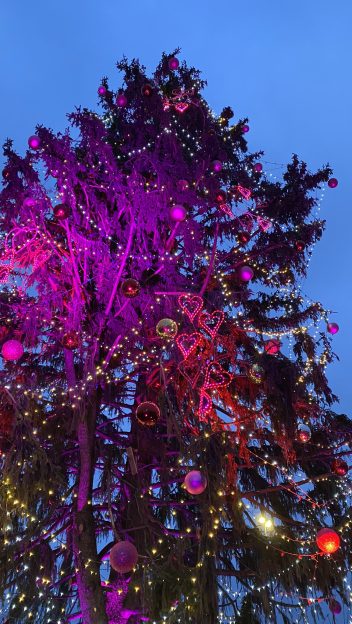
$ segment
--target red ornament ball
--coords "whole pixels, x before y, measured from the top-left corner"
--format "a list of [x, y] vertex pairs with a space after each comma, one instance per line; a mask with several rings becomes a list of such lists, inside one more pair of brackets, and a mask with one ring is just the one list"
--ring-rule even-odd
[[265, 352], [271, 355], [275, 355], [280, 352], [281, 346], [281, 341], [277, 339], [270, 339], [265, 342], [264, 346]]
[[131, 542], [127, 541], [120, 541], [113, 546], [110, 552], [110, 565], [116, 572], [121, 573], [126, 573], [131, 572], [136, 565], [138, 561], [138, 553], [136, 548]]
[[332, 323], [328, 323], [327, 327], [327, 331], [331, 334], [333, 335], [337, 333], [338, 333], [339, 329], [339, 325], [337, 323], [331, 322]]
[[168, 62], [169, 68], [170, 70], [174, 70], [178, 69], [179, 65], [179, 60], [175, 57], [173, 57], [169, 59], [169, 64]]
[[340, 537], [337, 532], [330, 528], [323, 528], [318, 531], [316, 537], [316, 542], [318, 547], [323, 553], [327, 554], [331, 554], [337, 551], [340, 546]]
[[296, 241], [295, 242], [295, 247], [298, 252], [302, 252], [305, 248], [305, 244], [304, 241], [298, 240]]
[[117, 95], [116, 99], [116, 103], [118, 107], [122, 108], [126, 106], [127, 104], [127, 98], [124, 93], [121, 93]]
[[71, 214], [71, 210], [68, 204], [62, 203], [57, 205], [56, 205], [53, 210], [55, 218], [59, 220], [63, 220], [67, 218]]
[[242, 133], [248, 133], [250, 129], [248, 125], [246, 124], [242, 126]]
[[185, 207], [181, 204], [176, 204], [170, 208], [170, 216], [173, 221], [180, 222], [185, 221], [185, 220], [187, 216], [187, 211]]
[[40, 148], [41, 146], [41, 141], [40, 137], [36, 135], [31, 135], [28, 140], [28, 144], [30, 148], [36, 150]]
[[21, 358], [24, 352], [22, 343], [15, 339], [11, 339], [3, 343], [2, 347], [1, 352], [2, 357], [7, 361], [15, 361]]
[[216, 202], [220, 204], [226, 202], [227, 196], [225, 191], [220, 190], [216, 193], [215, 198]]
[[68, 332], [63, 336], [62, 340], [62, 344], [65, 348], [69, 350], [73, 350], [77, 348], [79, 346], [80, 342], [78, 334], [75, 332]]
[[205, 476], [201, 472], [197, 470], [192, 470], [185, 476], [184, 483], [185, 488], [187, 492], [193, 495], [197, 495], [202, 494], [205, 490], [207, 486], [207, 480]]
[[330, 178], [328, 182], [328, 186], [331, 188], [336, 188], [338, 185], [338, 180], [335, 178]]
[[263, 165], [259, 162], [258, 162], [253, 165], [253, 170], [258, 173], [262, 172], [263, 168]]
[[100, 85], [98, 88], [98, 94], [103, 97], [104, 96], [106, 95], [107, 91], [106, 87], [104, 85]]
[[181, 179], [177, 181], [177, 190], [181, 192], [187, 191], [189, 188], [189, 183], [188, 181], [184, 179]]
[[303, 443], [307, 443], [311, 438], [311, 431], [309, 427], [305, 425], [300, 425], [298, 428], [297, 434], [297, 438], [299, 442]]
[[240, 268], [238, 272], [239, 277], [241, 281], [248, 282], [252, 280], [254, 276], [254, 272], [252, 268], [248, 266], [245, 265]]
[[237, 237], [239, 243], [244, 244], [248, 243], [250, 239], [251, 235], [249, 232], [243, 231], [242, 232], [238, 232]]
[[148, 83], [144, 85], [143, 85], [141, 89], [142, 96], [149, 97], [152, 95], [153, 91], [153, 86]]
[[214, 172], [220, 172], [222, 170], [223, 166], [221, 161], [219, 160], [214, 160], [212, 163], [212, 168]]
[[140, 290], [140, 285], [138, 281], [132, 278], [127, 278], [129, 279], [124, 280], [121, 287], [121, 290], [124, 296], [128, 298], [133, 298], [137, 296], [139, 294]]
[[347, 474], [349, 469], [348, 466], [347, 462], [341, 459], [337, 458], [332, 461], [331, 468], [332, 472], [337, 475], [342, 477], [346, 475]]
[[136, 418], [140, 424], [148, 427], [152, 427], [156, 425], [160, 417], [160, 410], [158, 406], [152, 402], [146, 401], [137, 406], [136, 412]]
[[341, 605], [336, 599], [332, 598], [329, 601], [329, 610], [335, 615], [340, 614], [342, 610], [342, 606]]

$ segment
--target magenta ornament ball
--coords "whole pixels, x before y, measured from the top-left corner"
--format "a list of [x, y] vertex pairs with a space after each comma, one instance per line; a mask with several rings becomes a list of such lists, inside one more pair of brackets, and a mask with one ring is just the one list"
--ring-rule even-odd
[[219, 160], [214, 160], [212, 163], [212, 167], [213, 171], [218, 172], [220, 172], [222, 170], [223, 166], [221, 161]]
[[179, 179], [177, 182], [177, 190], [181, 192], [187, 191], [189, 188], [189, 183], [187, 180], [183, 179]]
[[342, 610], [342, 606], [341, 605], [336, 599], [333, 598], [329, 600], [329, 608], [331, 612], [335, 615], [336, 615], [340, 614]]
[[15, 339], [11, 339], [3, 343], [1, 351], [3, 358], [8, 361], [15, 361], [21, 358], [24, 352], [23, 348], [22, 343]]
[[104, 85], [100, 85], [98, 88], [98, 93], [101, 97], [102, 96], [106, 95], [107, 90], [105, 86]]
[[116, 103], [118, 107], [125, 107], [127, 104], [127, 99], [124, 93], [120, 93], [122, 94], [118, 94], [116, 98]]
[[187, 216], [187, 212], [186, 208], [182, 205], [180, 204], [176, 204], [170, 208], [170, 215], [172, 220], [177, 222], [181, 222], [185, 220]]
[[184, 483], [185, 488], [189, 494], [196, 495], [202, 494], [205, 490], [207, 486], [207, 480], [205, 476], [201, 472], [197, 470], [192, 470], [185, 476]]
[[30, 197], [26, 197], [23, 202], [23, 207], [27, 208], [31, 208], [35, 206], [36, 202], [34, 198]]
[[242, 266], [239, 270], [239, 279], [240, 277], [241, 281], [248, 282], [252, 280], [254, 275], [254, 272], [252, 268], [248, 266]]
[[41, 141], [40, 137], [36, 135], [31, 135], [28, 140], [28, 144], [30, 148], [35, 150], [39, 149], [41, 145]]
[[339, 329], [339, 325], [337, 323], [331, 322], [332, 323], [328, 323], [327, 327], [327, 331], [331, 334], [333, 335], [337, 333], [338, 333]]
[[126, 573], [131, 572], [136, 565], [138, 561], [138, 553], [136, 548], [131, 542], [127, 541], [120, 541], [113, 546], [110, 552], [110, 565], [116, 572], [121, 573]]
[[338, 180], [335, 178], [330, 178], [328, 181], [328, 186], [331, 188], [336, 188], [338, 185]]
[[253, 165], [253, 170], [258, 173], [262, 172], [263, 168], [263, 165], [259, 162], [258, 162]]
[[246, 124], [242, 126], [242, 133], [248, 133], [250, 129], [248, 125]]
[[169, 59], [169, 69], [174, 70], [178, 69], [179, 65], [179, 60], [175, 57], [173, 57]]

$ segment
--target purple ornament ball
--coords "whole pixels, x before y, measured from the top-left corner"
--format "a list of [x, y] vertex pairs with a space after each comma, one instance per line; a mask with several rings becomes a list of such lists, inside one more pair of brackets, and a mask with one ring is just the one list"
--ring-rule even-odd
[[169, 59], [169, 69], [174, 70], [178, 69], [179, 65], [179, 60], [175, 57], [173, 57]]
[[262, 172], [263, 168], [263, 165], [259, 162], [258, 162], [253, 165], [253, 170], [258, 173]]
[[214, 172], [220, 172], [222, 170], [223, 166], [221, 161], [219, 160], [214, 160], [212, 163], [212, 168]]
[[35, 206], [36, 202], [34, 198], [30, 197], [26, 197], [23, 202], [23, 207], [27, 208], [31, 208]]
[[30, 148], [36, 150], [40, 148], [41, 146], [41, 141], [40, 137], [36, 135], [31, 135], [28, 140], [28, 144]]
[[342, 610], [342, 606], [341, 605], [336, 599], [333, 598], [329, 600], [329, 608], [331, 612], [335, 615], [336, 615], [340, 614]]
[[121, 93], [117, 95], [116, 99], [116, 103], [118, 107], [122, 108], [126, 106], [127, 104], [127, 99], [124, 93]]
[[252, 268], [248, 266], [242, 266], [239, 270], [238, 274], [241, 281], [248, 282], [252, 280], [254, 275], [254, 272]]
[[177, 190], [181, 192], [187, 191], [189, 188], [189, 183], [187, 180], [183, 179], [179, 179], [177, 182]]
[[100, 85], [98, 88], [98, 94], [101, 96], [105, 96], [107, 91], [106, 87], [104, 85]]
[[113, 569], [119, 573], [126, 573], [131, 572], [136, 565], [138, 561], [138, 553], [136, 548], [131, 542], [127, 541], [120, 541], [113, 546], [110, 552], [110, 564]]
[[330, 178], [328, 181], [328, 186], [331, 188], [336, 188], [338, 185], [338, 180], [335, 178]]
[[331, 334], [333, 335], [337, 333], [338, 333], [339, 329], [339, 325], [337, 323], [331, 322], [332, 323], [328, 323], [327, 327], [327, 331]]
[[7, 361], [15, 361], [21, 358], [24, 352], [23, 346], [18, 340], [14, 339], [10, 339], [3, 344], [1, 351], [2, 357]]
[[185, 476], [184, 483], [185, 488], [187, 492], [193, 495], [197, 495], [202, 494], [205, 490], [207, 486], [207, 480], [205, 476], [201, 472], [197, 470], [192, 470]]
[[184, 206], [180, 204], [176, 204], [170, 208], [170, 215], [172, 220], [177, 222], [181, 222], [185, 220], [187, 216], [187, 212], [185, 207]]
[[250, 129], [248, 125], [246, 124], [245, 123], [242, 127], [242, 133], [248, 133]]

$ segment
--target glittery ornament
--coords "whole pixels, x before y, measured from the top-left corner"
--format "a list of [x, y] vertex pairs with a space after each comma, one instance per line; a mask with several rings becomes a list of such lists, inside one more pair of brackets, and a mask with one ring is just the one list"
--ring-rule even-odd
[[311, 431], [309, 427], [305, 425], [301, 425], [298, 427], [297, 436], [297, 440], [302, 443], [307, 443], [311, 438]]
[[3, 343], [2, 347], [1, 352], [2, 357], [7, 361], [15, 361], [20, 359], [23, 355], [24, 351], [22, 343], [15, 339], [11, 339]]
[[331, 469], [333, 473], [339, 476], [345, 476], [348, 472], [348, 466], [347, 462], [339, 458], [337, 458], [333, 460], [331, 465]]
[[132, 278], [127, 278], [129, 279], [124, 280], [121, 287], [121, 290], [124, 296], [128, 298], [133, 298], [137, 296], [139, 294], [140, 290], [140, 285], [138, 281]]
[[61, 204], [56, 205], [53, 210], [55, 218], [59, 220], [63, 220], [67, 218], [71, 214], [71, 210], [69, 205], [65, 203], [61, 203]]
[[160, 417], [160, 410], [158, 406], [152, 402], [146, 401], [140, 404], [139, 404], [136, 410], [136, 418], [140, 424], [148, 427], [152, 427], [156, 425]]
[[113, 546], [110, 552], [110, 565], [116, 572], [121, 573], [126, 573], [131, 572], [136, 565], [138, 561], [138, 553], [136, 548], [131, 542], [127, 541], [120, 541]]
[[259, 384], [262, 383], [264, 376], [264, 371], [263, 367], [256, 363], [250, 367], [248, 374], [249, 378], [255, 383]]
[[68, 332], [63, 336], [62, 341], [62, 343], [65, 348], [69, 350], [73, 350], [77, 348], [80, 344], [80, 340], [78, 334], [74, 332]]
[[178, 331], [178, 327], [176, 322], [169, 318], [164, 318], [157, 323], [156, 327], [156, 331], [159, 337], [166, 339], [173, 338], [175, 337]]

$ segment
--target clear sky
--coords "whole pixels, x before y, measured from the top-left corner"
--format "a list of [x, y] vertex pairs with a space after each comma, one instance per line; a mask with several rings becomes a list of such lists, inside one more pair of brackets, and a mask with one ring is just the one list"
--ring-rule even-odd
[[114, 68], [115, 61], [123, 55], [140, 58], [149, 69], [154, 67], [163, 51], [171, 51], [178, 46], [189, 63], [202, 69], [208, 81], [206, 97], [217, 113], [225, 105], [231, 105], [237, 117], [249, 115], [251, 132], [248, 136], [250, 149], [265, 149], [267, 161], [285, 163], [294, 151], [314, 168], [329, 161], [340, 184], [336, 190], [327, 190], [320, 215], [328, 220], [324, 239], [317, 245], [304, 291], [312, 298], [320, 299], [326, 307], [335, 311], [334, 319], [340, 324], [340, 332], [333, 340], [341, 361], [329, 368], [329, 377], [333, 390], [341, 397], [341, 410], [351, 413], [352, 385], [350, 380], [352, 336], [351, 301], [352, 238], [350, 228], [352, 177], [351, 157], [352, 139], [351, 125], [352, 103], [351, 67], [352, 59], [352, 0], [220, 0], [180, 0], [168, 2], [164, 0], [31, 0], [3, 0], [0, 4], [0, 143], [9, 136], [14, 138], [16, 148], [22, 151], [36, 124], [43, 123], [58, 131], [66, 126], [65, 114], [79, 104], [93, 108], [97, 102], [96, 91], [101, 76], [108, 75], [113, 86], [118, 86], [118, 75]]

